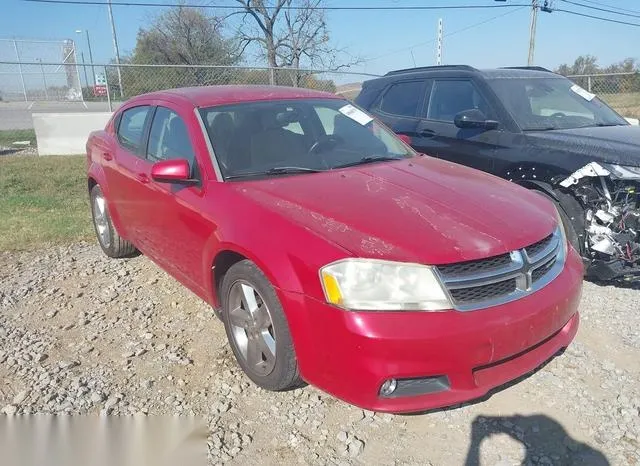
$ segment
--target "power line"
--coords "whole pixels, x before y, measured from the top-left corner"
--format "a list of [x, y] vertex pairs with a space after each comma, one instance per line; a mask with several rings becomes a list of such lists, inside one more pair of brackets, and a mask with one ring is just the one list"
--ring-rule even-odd
[[[520, 4], [503, 4], [499, 5], [433, 5], [425, 6], [421, 5], [415, 6], [324, 6], [316, 7], [314, 9], [332, 11], [336, 10], [351, 11], [363, 10], [370, 11], [379, 11], [384, 10], [388, 11], [397, 10], [413, 11], [418, 10], [467, 10], [507, 8], [521, 7], [526, 5]], [[110, 3], [114, 6], [158, 7], [208, 8], [213, 9], [244, 10], [244, 7], [237, 5], [205, 5], [170, 3], [152, 3], [121, 1], [115, 1]], [[25, 2], [56, 4], [85, 5], [98, 6], [107, 6], [108, 2], [91, 0], [21, 0]], [[297, 6], [286, 7], [291, 10], [299, 10], [306, 9], [309, 7]], [[274, 7], [266, 7], [271, 10]]]
[[611, 5], [611, 4], [598, 1], [598, 2], [591, 0], [581, 0], [585, 3], [587, 3], [593, 5], [602, 6], [606, 6], [616, 10], [619, 12], [624, 12], [629, 13], [640, 14], [640, 10], [633, 10], [622, 8], [615, 6]]
[[582, 3], [569, 0], [560, 0], [565, 3], [570, 4], [584, 8], [589, 9], [610, 13], [618, 15], [631, 17], [640, 18], [640, 14], [635, 14], [627, 12], [618, 11], [606, 8], [592, 6]]
[[553, 12], [560, 12], [569, 14], [598, 20], [608, 22], [626, 25], [640, 27], [640, 23], [634, 23], [602, 17], [574, 11], [561, 9], [554, 9]]
[[[444, 34], [443, 37], [449, 37], [480, 26], [516, 12], [529, 7], [529, 5], [525, 5], [499, 15], [491, 17], [480, 22], [472, 24], [463, 28]], [[435, 43], [437, 39], [433, 39], [431, 40], [419, 43], [400, 49], [394, 50], [375, 57], [364, 60], [362, 62], [368, 62], [377, 60], [391, 55], [434, 43]]]

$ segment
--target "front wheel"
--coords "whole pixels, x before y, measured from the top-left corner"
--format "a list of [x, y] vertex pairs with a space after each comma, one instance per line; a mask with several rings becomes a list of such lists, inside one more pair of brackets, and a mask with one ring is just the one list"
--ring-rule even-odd
[[233, 265], [224, 276], [221, 287], [222, 309], [222, 317], [229, 342], [238, 363], [249, 378], [259, 386], [267, 390], [278, 391], [293, 389], [302, 385], [295, 353], [286, 317], [273, 287], [264, 275], [252, 261], [244, 260]]

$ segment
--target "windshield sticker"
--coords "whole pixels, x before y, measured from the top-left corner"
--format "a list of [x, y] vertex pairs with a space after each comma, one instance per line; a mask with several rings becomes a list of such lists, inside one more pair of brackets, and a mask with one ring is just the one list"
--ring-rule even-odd
[[374, 119], [368, 115], [357, 108], [350, 104], [348, 104], [339, 109], [339, 112], [355, 121], [363, 126], [367, 125], [370, 122]]
[[593, 94], [582, 88], [578, 85], [576, 84], [571, 87], [572, 91], [586, 100], [589, 101], [593, 100], [595, 98], [595, 94]]

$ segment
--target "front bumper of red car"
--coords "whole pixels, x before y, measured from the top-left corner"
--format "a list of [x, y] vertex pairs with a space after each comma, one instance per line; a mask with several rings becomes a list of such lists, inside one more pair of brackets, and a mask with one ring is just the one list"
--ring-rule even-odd
[[[279, 291], [287, 314], [302, 375], [310, 383], [345, 401], [366, 409], [384, 412], [417, 412], [452, 405], [482, 397], [492, 389], [532, 371], [570, 344], [577, 331], [579, 319], [577, 310], [582, 288], [583, 268], [577, 253], [571, 249], [562, 272], [547, 286], [517, 301], [472, 312], [358, 312], [346, 311], [304, 295]], [[380, 393], [383, 383], [395, 379], [396, 390], [386, 396]]]

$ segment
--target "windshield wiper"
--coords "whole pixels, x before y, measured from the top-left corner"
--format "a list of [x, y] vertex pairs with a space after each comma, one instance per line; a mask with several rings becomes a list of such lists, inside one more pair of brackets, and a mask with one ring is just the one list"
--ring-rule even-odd
[[283, 167], [274, 167], [264, 171], [259, 171], [240, 173], [228, 175], [223, 178], [228, 179], [232, 179], [248, 177], [269, 176], [285, 174], [308, 173], [315, 173], [325, 171], [325, 170], [310, 168], [306, 167], [288, 166]]
[[337, 165], [332, 167], [332, 169], [337, 169], [350, 167], [365, 164], [386, 161], [402, 160], [404, 157], [393, 156], [383, 155], [369, 155], [371, 156], [366, 156], [356, 161], [350, 162], [343, 164]]

